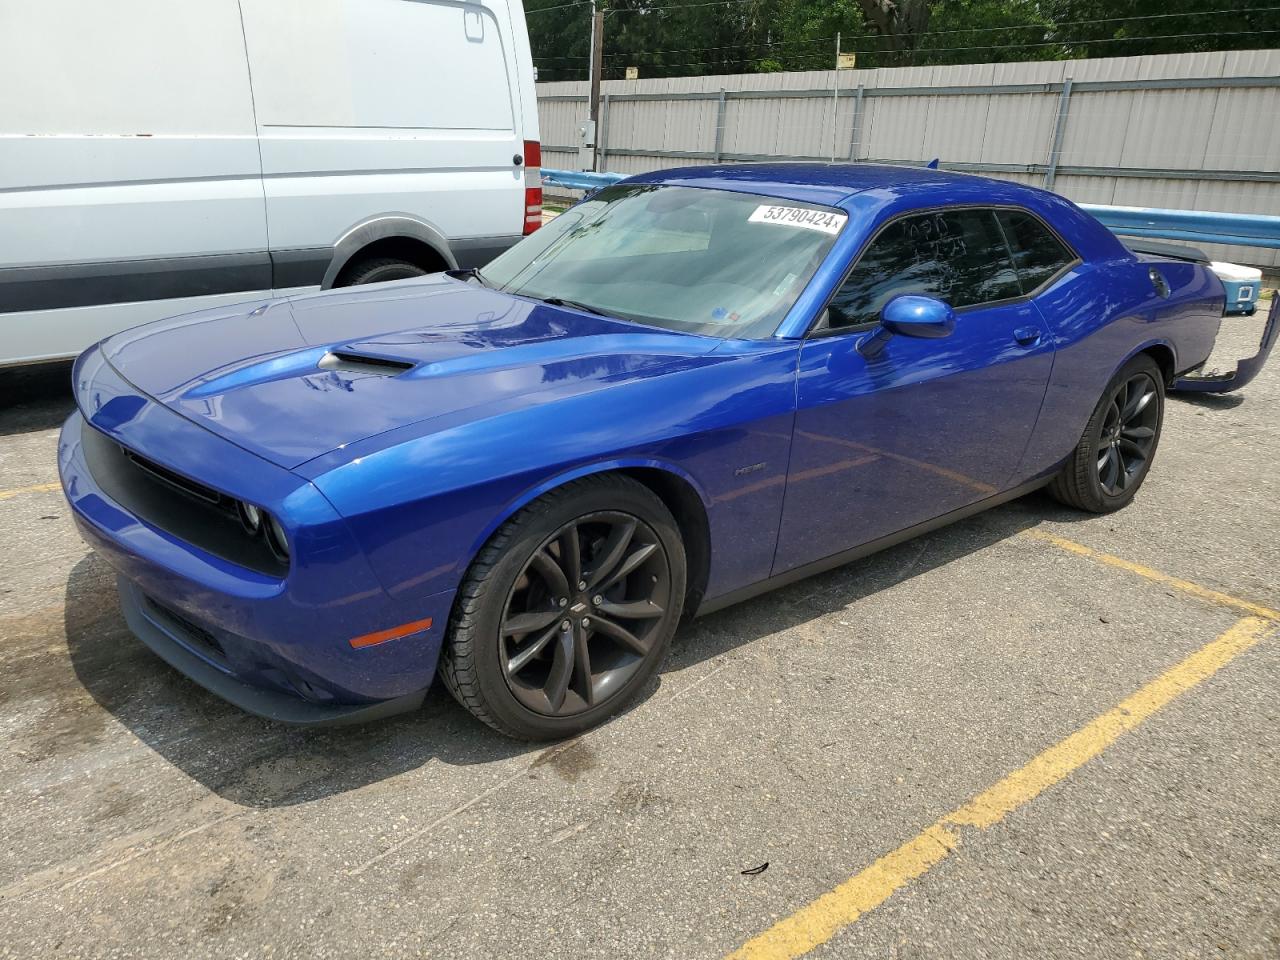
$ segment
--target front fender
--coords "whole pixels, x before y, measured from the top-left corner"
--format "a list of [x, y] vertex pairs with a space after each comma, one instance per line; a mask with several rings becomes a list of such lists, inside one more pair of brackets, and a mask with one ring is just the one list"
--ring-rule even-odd
[[494, 533], [517, 512], [540, 497], [566, 484], [585, 477], [603, 473], [628, 469], [657, 469], [682, 479], [696, 492], [705, 510], [709, 511], [712, 500], [702, 484], [683, 468], [669, 461], [642, 457], [620, 457], [580, 465], [547, 478], [528, 488], [507, 504], [501, 512], [483, 528], [471, 546], [465, 565], [469, 565], [471, 561]]

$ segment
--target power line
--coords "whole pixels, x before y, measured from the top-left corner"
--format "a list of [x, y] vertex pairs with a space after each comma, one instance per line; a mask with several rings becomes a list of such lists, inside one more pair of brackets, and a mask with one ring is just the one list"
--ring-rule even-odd
[[574, 0], [572, 2], [534, 9], [526, 9], [524, 14], [528, 15], [541, 13], [578, 6], [590, 3], [590, 0]]
[[[1052, 46], [1075, 47], [1124, 42], [1143, 42], [1155, 40], [1196, 39], [1208, 37], [1258, 36], [1272, 34], [1280, 34], [1280, 29], [1225, 32], [1213, 32], [1135, 37], [1120, 37], [1093, 39], [1000, 44], [996, 45], [915, 48], [891, 51], [900, 55], [932, 55], [949, 52], [1002, 50]], [[720, 66], [730, 64], [756, 64], [773, 58], [767, 57], [727, 57], [717, 60], [692, 61], [653, 64], [658, 67]], [[818, 62], [830, 68], [829, 58], [823, 53], [817, 52], [786, 58], [790, 61]], [[581, 60], [585, 57], [544, 57], [535, 60]], [[649, 54], [632, 54], [632, 59], [643, 60]], [[859, 50], [855, 52], [885, 52]]]
[[[1050, 33], [1062, 27], [1149, 21], [1180, 17], [1198, 17], [1240, 13], [1265, 13], [1280, 10], [1280, 5], [1247, 10], [1221, 9], [1088, 19], [1045, 24], [1014, 24], [992, 27], [928, 31], [911, 35], [917, 41], [930, 37], [1000, 32], [1014, 30], [1038, 29]], [[1120, 37], [1074, 40], [1058, 38], [1041, 42], [964, 46], [899, 48], [857, 47], [856, 52], [889, 52], [901, 55], [922, 52], [975, 51], [1024, 47], [1071, 46], [1128, 41], [1200, 38], [1207, 36], [1238, 36], [1247, 33], [1270, 33], [1276, 31], [1241, 31], [1233, 33], [1172, 34], [1160, 36]], [[833, 37], [764, 40], [712, 47], [664, 49], [633, 53], [615, 51], [603, 54], [607, 58], [634, 61], [652, 60], [655, 56], [679, 53], [706, 53], [818, 44], [833, 41]], [[620, 13], [730, 5], [757, 0], [708, 0], [700, 3], [641, 8], [619, 8], [612, 11]], [[771, 57], [748, 58], [731, 56], [716, 60], [675, 64], [659, 64], [659, 66], [706, 66], [738, 62], [758, 63]], [[591, 0], [575, 0], [572, 2], [526, 11], [536, 13], [587, 5]], [[546, 56], [532, 58], [537, 61], [581, 62], [590, 58], [586, 56]], [[882, 41], [891, 39], [886, 34], [846, 35], [846, 40], [852, 43], [862, 40]], [[786, 59], [794, 61], [798, 56], [792, 55]]]
[[[1011, 30], [1037, 29], [1050, 32], [1062, 27], [1165, 19], [1173, 17], [1197, 17], [1239, 13], [1238, 8], [1221, 9], [1181, 13], [1168, 13], [1032, 24], [1009, 25], [996, 27], [955, 29], [942, 31], [930, 31], [909, 35], [915, 39], [938, 36], [1000, 32]], [[816, 38], [766, 41], [749, 41], [739, 45], [726, 45], [714, 47], [669, 49], [646, 51], [646, 54], [695, 53], [763, 46], [771, 47], [798, 44], [828, 43], [834, 41], [834, 35]], [[888, 39], [885, 34], [843, 34], [844, 40], [855, 41], [862, 39]], [[1260, 13], [1280, 11], [1280, 6], [1252, 8], [1248, 13]], [[615, 52], [604, 56], [628, 56], [624, 53]]]

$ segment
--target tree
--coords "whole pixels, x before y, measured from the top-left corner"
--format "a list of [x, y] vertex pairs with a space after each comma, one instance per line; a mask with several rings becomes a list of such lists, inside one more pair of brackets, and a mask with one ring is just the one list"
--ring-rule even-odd
[[[831, 68], [836, 34], [841, 33], [843, 49], [858, 53], [858, 67], [995, 62], [1274, 47], [1280, 39], [1280, 13], [1274, 0], [1237, 0], [1238, 9], [1224, 15], [1221, 0], [1134, 0], [1118, 6], [1113, 0], [791, 0], [600, 0], [607, 5], [603, 76], [620, 79], [626, 66], [639, 66], [641, 77], [680, 76]], [[527, 12], [531, 41], [541, 79], [586, 79], [589, 64], [590, 0], [533, 0]]]

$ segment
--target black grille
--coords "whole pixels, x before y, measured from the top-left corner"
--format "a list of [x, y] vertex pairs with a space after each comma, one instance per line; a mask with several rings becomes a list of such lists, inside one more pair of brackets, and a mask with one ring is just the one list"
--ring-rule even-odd
[[240, 521], [235, 499], [167, 468], [131, 449], [127, 449], [86, 423], [82, 433], [83, 450], [89, 470], [106, 495], [135, 517], [207, 552], [230, 562], [273, 577], [284, 577], [288, 570], [288, 560], [275, 556], [263, 536], [250, 536]]
[[146, 472], [152, 478], [184, 494], [213, 505], [221, 505], [230, 500], [214, 490], [180, 475], [126, 448], [121, 447], [124, 456], [139, 469]]
[[209, 631], [148, 596], [146, 602], [149, 609], [178, 633], [187, 645], [222, 662], [226, 661], [226, 654], [218, 639]]

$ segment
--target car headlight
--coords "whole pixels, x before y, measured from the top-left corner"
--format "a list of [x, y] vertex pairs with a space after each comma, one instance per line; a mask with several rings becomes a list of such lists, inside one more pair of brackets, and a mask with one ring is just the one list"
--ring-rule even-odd
[[262, 512], [260, 508], [252, 504], [241, 501], [237, 506], [237, 510], [242, 525], [251, 536], [255, 536], [260, 532], [262, 524]]
[[267, 515], [267, 534], [266, 538], [269, 546], [278, 559], [288, 562], [289, 556], [289, 545], [282, 526], [274, 516]]

